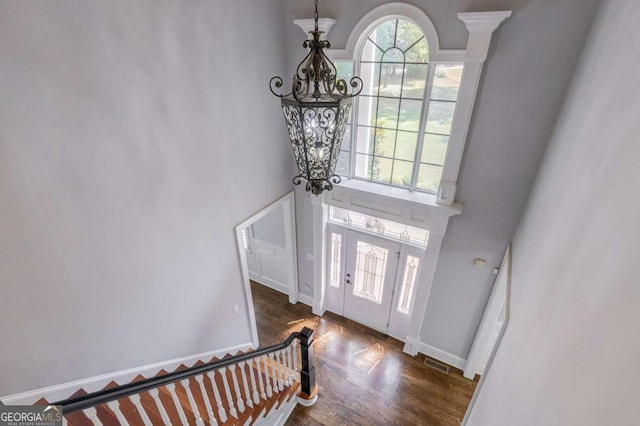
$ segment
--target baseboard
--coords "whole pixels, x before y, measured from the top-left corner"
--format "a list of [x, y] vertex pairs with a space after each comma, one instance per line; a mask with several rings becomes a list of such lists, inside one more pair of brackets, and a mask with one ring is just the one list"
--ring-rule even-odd
[[287, 295], [289, 294], [289, 288], [285, 285], [281, 283], [275, 281], [263, 276], [255, 278], [250, 279], [262, 285], [284, 294]]
[[191, 366], [198, 360], [207, 361], [215, 356], [220, 357], [228, 353], [234, 353], [252, 348], [252, 343], [245, 343], [222, 349], [174, 359], [110, 373], [38, 389], [1, 397], [0, 401], [7, 405], [31, 405], [44, 396], [50, 402], [66, 399], [73, 393], [81, 388], [90, 393], [100, 390], [110, 382], [114, 381], [120, 384], [128, 383], [140, 374], [146, 377], [150, 377], [156, 374], [161, 370], [172, 371], [182, 364]]
[[466, 361], [465, 359], [440, 349], [430, 345], [423, 342], [415, 342], [416, 347], [417, 345], [418, 352], [454, 367], [455, 367], [463, 371]]
[[313, 307], [314, 300], [312, 296], [306, 295], [308, 294], [299, 293], [298, 296], [298, 301], [310, 307]]

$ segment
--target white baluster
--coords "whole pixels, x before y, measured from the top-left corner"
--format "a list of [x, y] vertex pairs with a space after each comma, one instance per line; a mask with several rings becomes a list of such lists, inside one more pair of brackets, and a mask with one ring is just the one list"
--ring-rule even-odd
[[276, 373], [276, 363], [274, 360], [274, 353], [269, 353], [269, 357], [271, 365], [272, 375], [273, 385], [273, 389], [274, 393], [279, 393], [280, 387], [278, 383], [279, 381], [279, 374]]
[[[285, 385], [285, 373], [284, 356], [284, 352], [285, 351], [281, 350], [276, 354], [276, 358], [278, 359], [278, 372], [280, 376], [279, 377], [279, 386], [281, 392], [284, 389]], [[282, 362], [279, 360], [282, 359]]]
[[246, 375], [245, 364], [244, 360], [238, 364], [238, 365], [241, 372], [241, 376], [245, 393], [246, 399], [246, 406], [251, 408], [253, 407], [253, 403], [251, 399], [250, 392]]
[[230, 371], [232, 376], [233, 384], [236, 394], [238, 409], [241, 414], [245, 411], [245, 406], [242, 397], [239, 384], [237, 379], [236, 370], [236, 364], [231, 364], [230, 367]]
[[254, 404], [258, 404], [260, 400], [257, 386], [255, 376], [256, 372], [254, 367], [253, 366], [255, 359], [251, 359], [247, 364], [247, 366], [249, 370], [249, 374], [253, 391], [252, 396]]
[[280, 368], [282, 372], [283, 382], [285, 387], [288, 386], [287, 374], [286, 361], [286, 353], [285, 349], [280, 351], [281, 363]]
[[159, 388], [149, 389], [149, 393], [153, 399], [157, 407], [163, 422], [166, 425], [171, 425], [171, 423], [168, 415], [159, 397]]
[[180, 420], [183, 425], [186, 425], [188, 422], [186, 415], [180, 402], [175, 389], [175, 383], [171, 383], [166, 386], [172, 398], [174, 404], [177, 410]]
[[119, 407], [119, 402], [117, 401], [111, 401], [107, 403], [107, 405], [112, 411], [115, 415], [120, 424], [125, 426], [129, 426], [129, 423], [121, 411]]
[[264, 369], [264, 373], [266, 392], [266, 397], [271, 398], [273, 394], [269, 373], [268, 358], [265, 354], [261, 358], [263, 361]]
[[189, 385], [189, 379], [184, 379], [180, 381], [187, 394], [189, 404], [195, 417], [196, 421], [196, 426], [204, 426], [204, 423], [202, 419], [196, 402], [192, 392]]
[[227, 400], [229, 404], [229, 412], [233, 417], [238, 418], [238, 414], [235, 407], [234, 403], [229, 386], [228, 380], [226, 374], [227, 367], [220, 368], [220, 373], [222, 377], [226, 396]]
[[83, 410], [83, 412], [92, 423], [96, 426], [103, 426], [102, 422], [100, 420], [97, 415], [97, 411], [95, 407], [91, 407]]
[[298, 340], [294, 339], [293, 343], [293, 347], [294, 375], [294, 381], [299, 380], [300, 380], [299, 376], [298, 365], [298, 349], [297, 351]]
[[287, 374], [289, 385], [293, 385], [293, 364], [292, 355], [293, 357], [292, 348], [292, 344], [291, 344], [286, 348], [287, 356], [287, 360], [288, 376]]
[[214, 426], [218, 424], [214, 416], [212, 407], [210, 401], [210, 397], [204, 385], [204, 375], [199, 375], [194, 378], [198, 384], [206, 406], [207, 412], [209, 419], [209, 423]]
[[261, 358], [255, 358], [256, 370], [258, 378], [258, 382], [260, 391], [260, 395], [259, 395], [261, 399], [266, 399], [266, 396], [264, 386], [264, 379], [261, 372], [260, 363]]
[[147, 414], [144, 408], [141, 403], [140, 394], [129, 395], [129, 400], [133, 403], [137, 410], [145, 426], [152, 426], [152, 423]]
[[286, 348], [288, 363], [288, 376], [289, 384], [292, 385], [294, 380], [293, 379], [293, 361], [292, 357], [293, 355], [292, 350], [292, 346], [290, 345]]
[[215, 379], [215, 371], [212, 371], [207, 374], [211, 382], [212, 387], [218, 411], [219, 420], [223, 423], [227, 421], [227, 415], [223, 405]]

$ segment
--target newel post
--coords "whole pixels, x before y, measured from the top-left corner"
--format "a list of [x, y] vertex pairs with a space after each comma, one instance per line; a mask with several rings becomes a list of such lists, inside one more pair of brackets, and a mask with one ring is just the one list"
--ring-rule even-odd
[[317, 387], [315, 381], [315, 370], [313, 358], [313, 336], [314, 330], [304, 327], [300, 333], [300, 342], [302, 361], [300, 376], [301, 382], [301, 391], [299, 396], [301, 400], [301, 404], [306, 406], [311, 405], [317, 400]]

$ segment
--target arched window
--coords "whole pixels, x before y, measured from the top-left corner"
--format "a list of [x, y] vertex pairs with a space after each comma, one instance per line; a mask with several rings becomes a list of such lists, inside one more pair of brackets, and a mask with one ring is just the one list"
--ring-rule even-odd
[[441, 179], [463, 68], [462, 62], [448, 62], [430, 63], [429, 58], [429, 43], [422, 28], [407, 17], [393, 16], [381, 20], [362, 35], [355, 51], [353, 61], [337, 61], [338, 69], [343, 78], [355, 73], [363, 79], [364, 89], [358, 98], [352, 119], [350, 133], [346, 135], [338, 167], [338, 173], [348, 177], [437, 194]]

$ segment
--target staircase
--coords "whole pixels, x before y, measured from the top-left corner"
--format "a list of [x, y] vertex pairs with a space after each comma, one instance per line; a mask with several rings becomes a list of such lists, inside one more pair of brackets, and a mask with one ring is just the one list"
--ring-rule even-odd
[[298, 403], [312, 406], [316, 397], [315, 374], [313, 364], [313, 330], [305, 327], [300, 332], [292, 333], [283, 343], [245, 353], [229, 354], [221, 359], [213, 358], [207, 362], [199, 361], [192, 366], [181, 365], [173, 372], [160, 371], [154, 377], [146, 378], [140, 375], [127, 384], [110, 383], [99, 392], [87, 393], [81, 388], [67, 399], [51, 403], [43, 398], [35, 403], [61, 406], [66, 424], [71, 425], [139, 425], [152, 426], [175, 425], [282, 425]]

